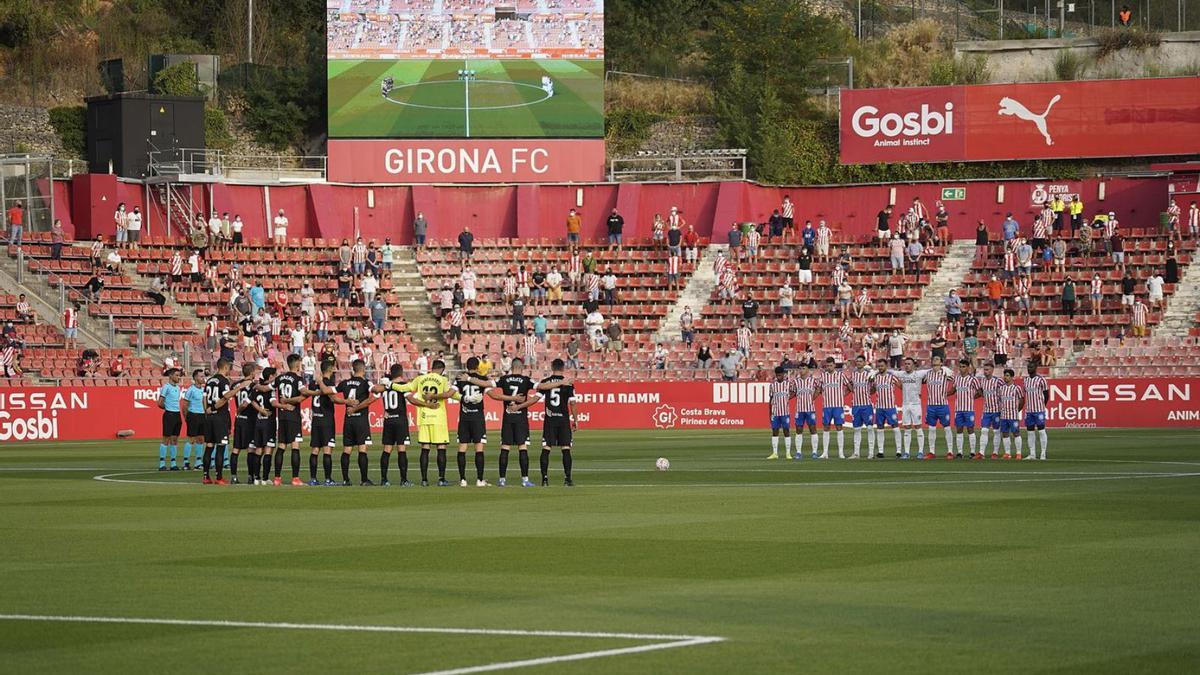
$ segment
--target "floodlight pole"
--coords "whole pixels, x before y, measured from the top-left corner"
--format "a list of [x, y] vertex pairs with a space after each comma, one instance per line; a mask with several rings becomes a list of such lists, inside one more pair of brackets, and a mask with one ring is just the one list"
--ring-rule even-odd
[[247, 62], [253, 64], [252, 45], [252, 39], [253, 29], [252, 25], [253, 21], [253, 14], [254, 0], [247, 0], [248, 4], [247, 35]]

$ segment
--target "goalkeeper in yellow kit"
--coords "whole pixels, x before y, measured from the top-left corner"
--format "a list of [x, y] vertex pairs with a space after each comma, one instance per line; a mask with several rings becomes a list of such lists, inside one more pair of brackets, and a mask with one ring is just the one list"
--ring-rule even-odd
[[449, 439], [448, 425], [445, 400], [452, 398], [458, 399], [460, 395], [444, 375], [445, 365], [442, 360], [435, 360], [431, 365], [430, 372], [419, 376], [403, 387], [412, 389], [405, 397], [416, 409], [417, 439], [420, 446], [421, 487], [429, 486], [428, 477], [429, 454], [432, 446], [437, 448], [438, 486], [443, 487], [450, 485], [445, 478], [447, 462], [447, 447]]

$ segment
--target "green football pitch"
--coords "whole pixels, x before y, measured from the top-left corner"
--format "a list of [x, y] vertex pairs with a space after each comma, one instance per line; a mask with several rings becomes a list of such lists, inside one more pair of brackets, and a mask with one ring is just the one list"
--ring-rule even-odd
[[[555, 138], [598, 138], [603, 136], [603, 60], [337, 60], [328, 61], [328, 132], [332, 138]], [[384, 97], [380, 85], [388, 75], [394, 79], [394, 88]], [[543, 75], [553, 80], [553, 96], [542, 88]], [[474, 70], [474, 79], [468, 82], [459, 78], [459, 70]]]
[[[1200, 664], [1200, 445], [1197, 430], [1052, 431], [1049, 461], [767, 461], [764, 432], [663, 431], [605, 432], [584, 430], [577, 436], [575, 488], [564, 488], [555, 456], [550, 488], [323, 488], [200, 486], [196, 474], [156, 473], [157, 444], [150, 441], [0, 445], [0, 578], [0, 670], [16, 673], [141, 673], [474, 672], [505, 669], [534, 672], [1054, 672], [1065, 673], [1194, 672]], [[653, 470], [658, 455], [672, 460], [668, 473]], [[495, 446], [490, 447], [487, 474], [495, 482]]]

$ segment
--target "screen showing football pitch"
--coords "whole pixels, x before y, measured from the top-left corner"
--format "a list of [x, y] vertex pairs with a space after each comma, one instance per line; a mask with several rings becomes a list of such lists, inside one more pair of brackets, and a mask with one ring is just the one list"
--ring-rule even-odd
[[603, 0], [327, 0], [327, 22], [329, 132], [330, 138], [599, 138], [603, 136]]

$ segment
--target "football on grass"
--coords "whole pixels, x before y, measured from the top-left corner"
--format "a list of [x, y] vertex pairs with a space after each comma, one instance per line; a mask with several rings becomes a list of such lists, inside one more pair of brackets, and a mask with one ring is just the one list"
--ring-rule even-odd
[[666, 457], [661, 457], [656, 460], [656, 466], [657, 470], [661, 471], [665, 471], [669, 470], [670, 466], [670, 462]]

